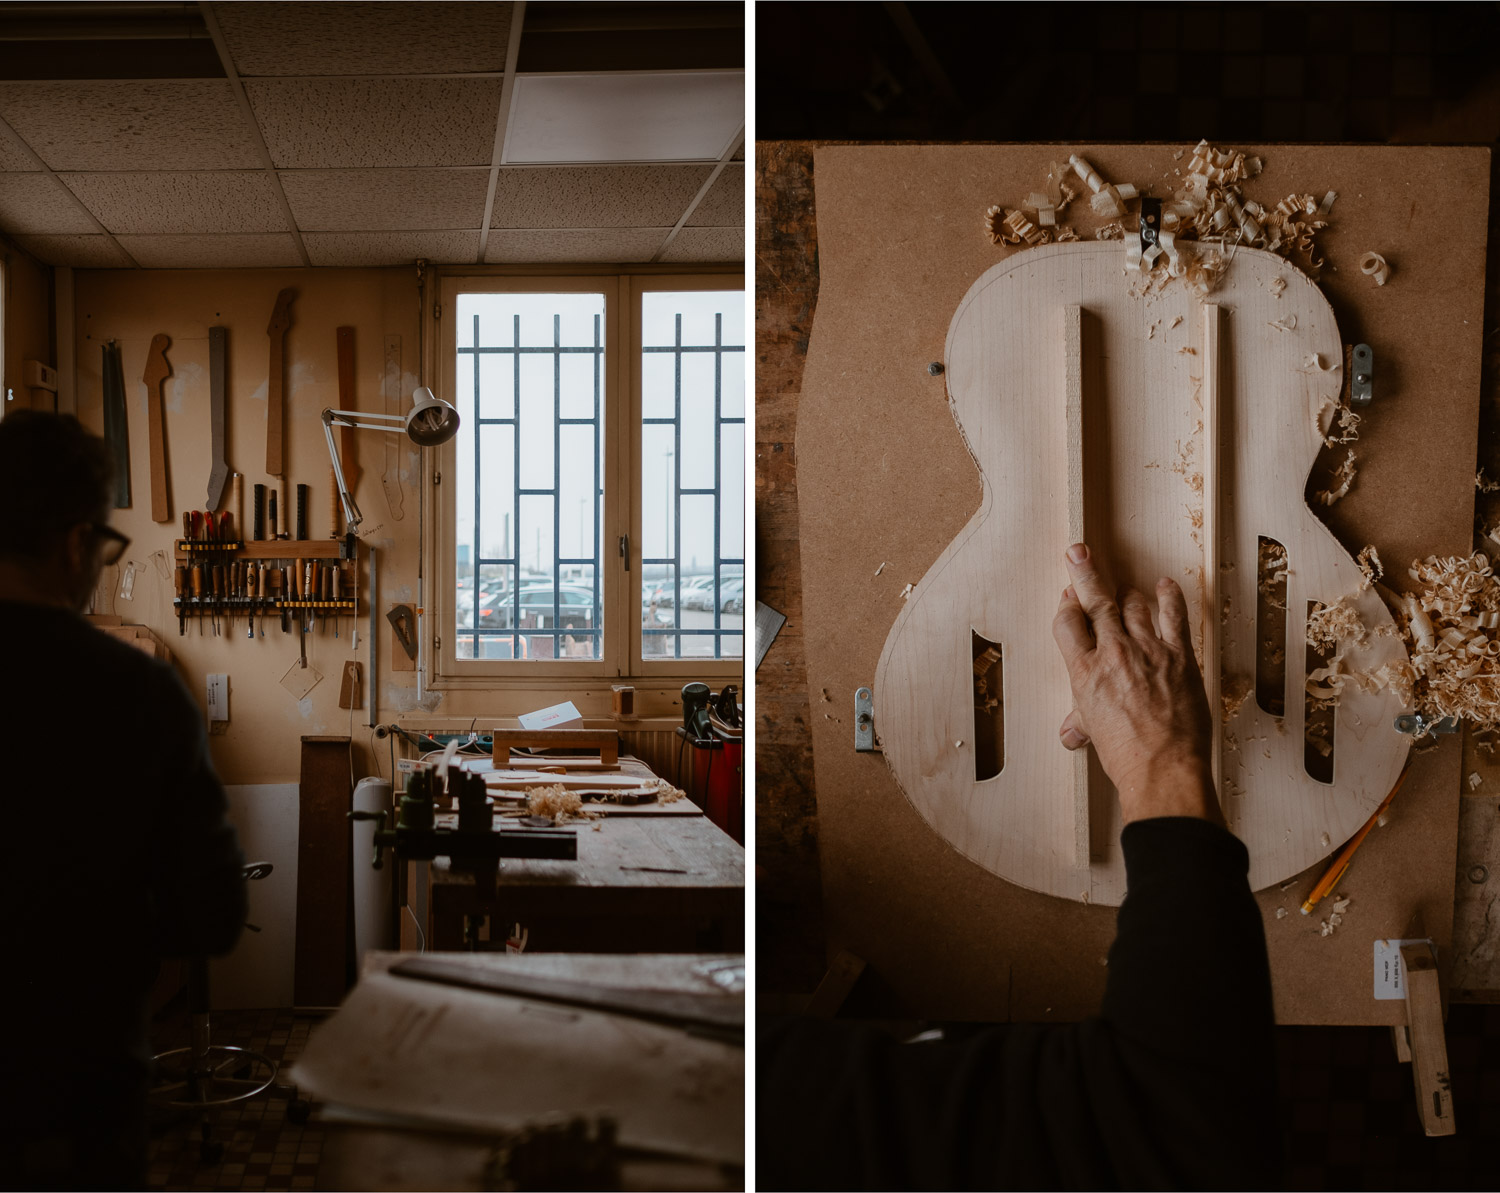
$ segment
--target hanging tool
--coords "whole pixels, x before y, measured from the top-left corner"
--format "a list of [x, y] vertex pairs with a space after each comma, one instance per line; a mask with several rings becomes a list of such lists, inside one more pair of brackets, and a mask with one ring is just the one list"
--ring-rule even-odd
[[203, 634], [202, 613], [201, 603], [204, 593], [205, 581], [203, 564], [199, 562], [194, 562], [191, 569], [190, 584], [200, 629], [200, 638]]
[[284, 437], [283, 428], [285, 373], [285, 335], [290, 325], [290, 306], [296, 295], [295, 290], [289, 288], [279, 291], [267, 330], [270, 341], [270, 352], [267, 395], [267, 437], [266, 472], [281, 481], [284, 473]]
[[[384, 339], [384, 371], [382, 389], [386, 414], [403, 414], [401, 389], [402, 343], [399, 335], [387, 335]], [[383, 487], [393, 520], [402, 520], [404, 516], [404, 496], [400, 476], [401, 454], [407, 450], [406, 445], [399, 442], [397, 436], [385, 436]]]
[[296, 540], [301, 541], [306, 541], [308, 537], [307, 530], [307, 505], [309, 494], [309, 485], [299, 483], [296, 487]]
[[115, 492], [114, 497], [114, 508], [128, 508], [131, 504], [131, 490], [128, 429], [124, 380], [118, 341], [112, 340], [103, 345], [103, 427], [104, 437], [114, 463]]
[[263, 541], [265, 537], [265, 510], [266, 488], [265, 484], [254, 484], [253, 489], [253, 536], [255, 541]]
[[174, 589], [177, 600], [179, 615], [179, 636], [185, 635], [185, 625], [186, 603], [189, 580], [187, 567], [179, 566], [175, 568], [174, 579]]
[[165, 522], [171, 519], [166, 453], [163, 398], [161, 388], [166, 378], [172, 374], [165, 355], [171, 341], [166, 334], [157, 334], [149, 347], [143, 381], [147, 390], [149, 451], [152, 491], [152, 521]]
[[216, 326], [208, 328], [210, 373], [211, 465], [207, 490], [207, 506], [212, 509], [219, 506], [230, 473], [225, 457], [225, 380], [227, 327]]
[[226, 509], [219, 514], [219, 524], [217, 538], [222, 543], [229, 543], [234, 541], [235, 525], [233, 515], [230, 510]]
[[278, 572], [279, 576], [279, 588], [281, 595], [281, 629], [284, 634], [289, 633], [289, 610], [286, 603], [291, 599], [292, 593], [287, 569], [284, 565]]
[[387, 614], [387, 619], [392, 626], [396, 639], [409, 658], [415, 661], [418, 657], [415, 619], [410, 605], [401, 604], [393, 607]]
[[269, 521], [270, 539], [274, 540], [278, 538], [278, 498], [277, 493], [273, 488], [269, 494]]
[[[354, 335], [356, 331], [351, 325], [336, 328], [339, 401], [339, 410], [356, 411]], [[360, 475], [357, 453], [356, 428], [341, 424], [341, 441], [340, 460], [347, 490], [351, 497], [355, 495]], [[338, 518], [335, 523], [337, 536]]]
[[243, 539], [246, 528], [243, 507], [243, 475], [238, 472], [231, 472], [229, 482], [229, 495], [225, 505], [224, 512], [232, 515], [233, 526], [237, 539]]

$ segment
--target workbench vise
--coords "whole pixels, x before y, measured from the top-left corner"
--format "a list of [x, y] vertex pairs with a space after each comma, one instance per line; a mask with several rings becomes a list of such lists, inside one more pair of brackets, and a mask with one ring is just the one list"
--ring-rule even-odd
[[[390, 811], [350, 811], [349, 820], [375, 820], [373, 868], [382, 869], [384, 849], [390, 848], [399, 860], [431, 861], [439, 857], [449, 858], [455, 870], [493, 875], [501, 858], [577, 860], [577, 832], [571, 827], [519, 825], [494, 828], [492, 811], [482, 777], [452, 766], [445, 782], [436, 770], [428, 769], [413, 773], [400, 800], [399, 815], [394, 829], [386, 827]], [[457, 799], [458, 821], [456, 828], [436, 826], [436, 799], [445, 796]]]

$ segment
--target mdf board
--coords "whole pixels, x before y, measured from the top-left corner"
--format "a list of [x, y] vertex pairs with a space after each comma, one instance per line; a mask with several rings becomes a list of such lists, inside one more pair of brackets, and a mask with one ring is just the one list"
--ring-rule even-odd
[[298, 1007], [328, 1007], [340, 1004], [352, 979], [353, 947], [351, 832], [347, 815], [352, 809], [348, 736], [303, 736], [300, 779], [294, 1001]]
[[[857, 687], [871, 684], [891, 626], [907, 614], [901, 591], [920, 582], [985, 504], [986, 485], [949, 407], [951, 377], [930, 374], [967, 292], [992, 266], [1044, 261], [1049, 249], [998, 249], [978, 230], [980, 215], [992, 203], [1015, 203], [1045, 178], [1049, 162], [1080, 152], [1105, 176], [1171, 194], [1174, 147], [879, 147], [820, 147], [814, 158], [821, 286], [800, 401], [797, 439], [808, 686], [847, 707]], [[1266, 169], [1245, 191], [1271, 205], [1288, 192], [1339, 190], [1331, 225], [1320, 237], [1329, 263], [1319, 284], [1339, 323], [1306, 351], [1363, 341], [1375, 348], [1377, 393], [1355, 446], [1360, 473], [1347, 498], [1319, 515], [1348, 550], [1375, 544], [1397, 582], [1412, 558], [1469, 551], [1478, 391], [1488, 167], [1485, 149], [1263, 147]], [[1098, 1009], [1115, 912], [1028, 891], [968, 859], [923, 819], [880, 755], [853, 752], [850, 717], [834, 716], [812, 726], [829, 946], [862, 956], [896, 1001], [919, 1015], [985, 1019], [1078, 1017]], [[1296, 909], [1325, 863], [1319, 856], [1287, 887], [1261, 891], [1281, 1021], [1396, 1023], [1401, 1009], [1369, 997], [1371, 941], [1400, 933], [1416, 913], [1435, 926], [1442, 959], [1451, 923], [1459, 756], [1455, 739], [1418, 758], [1389, 823], [1366, 843], [1343, 889], [1353, 900], [1343, 925], [1329, 938]], [[1359, 256], [1374, 248], [1393, 262], [1392, 282], [1378, 291], [1356, 269]], [[1064, 586], [1065, 509], [1058, 512], [1050, 585]], [[1060, 325], [1033, 349], [1060, 361], [1065, 337]], [[1225, 299], [1225, 348], [1233, 366], [1236, 303]], [[1024, 497], [997, 480], [992, 500], [1001, 511]], [[1006, 710], [1033, 697], [1024, 684], [1006, 685]], [[1233, 497], [1253, 485], [1226, 489], [1224, 520], [1234, 526]], [[1299, 495], [1309, 460], [1301, 459], [1287, 484]], [[1049, 617], [1028, 635], [1050, 650]], [[1054, 420], [1061, 440], [1068, 422], [1060, 395]], [[1072, 786], [1054, 793], [1066, 808], [1074, 807]], [[1054, 743], [1059, 718], [1036, 729]], [[1178, 333], [1204, 326], [1187, 311]], [[882, 731], [882, 691], [876, 686], [876, 730]], [[1323, 852], [1339, 846], [1342, 817]], [[879, 227], [871, 224], [872, 197], [879, 195]]]

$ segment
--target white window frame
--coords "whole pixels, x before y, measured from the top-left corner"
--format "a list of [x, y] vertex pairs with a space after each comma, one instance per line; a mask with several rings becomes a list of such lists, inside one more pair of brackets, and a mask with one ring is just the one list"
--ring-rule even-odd
[[[602, 268], [516, 273], [469, 267], [440, 272], [429, 329], [435, 348], [424, 379], [439, 396], [451, 401], [457, 392], [456, 304], [459, 293], [601, 293], [605, 296], [602, 422], [603, 491], [599, 577], [602, 587], [602, 647], [600, 659], [476, 660], [456, 658], [458, 634], [454, 579], [456, 572], [456, 486], [446, 480], [456, 475], [457, 440], [422, 454], [428, 494], [424, 512], [424, 602], [427, 611], [426, 686], [436, 690], [515, 690], [577, 692], [581, 686], [646, 679], [648, 688], [670, 689], [695, 680], [738, 680], [745, 672], [745, 659], [642, 659], [639, 582], [640, 530], [641, 294], [651, 290], [743, 289], [743, 271], [720, 267], [711, 271], [632, 271]], [[748, 608], [744, 620], [744, 649], [748, 651], [752, 633]], [[629, 572], [617, 544], [628, 533]], [[455, 403], [466, 418], [468, 411], [462, 401]]]

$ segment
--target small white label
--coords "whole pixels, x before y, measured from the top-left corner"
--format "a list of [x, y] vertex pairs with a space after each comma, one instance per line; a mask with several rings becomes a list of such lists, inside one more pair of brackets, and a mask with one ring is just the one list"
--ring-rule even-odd
[[559, 728], [582, 719], [581, 715], [572, 702], [570, 701], [534, 712], [520, 715], [518, 719], [522, 728], [528, 730], [538, 730]]
[[228, 676], [223, 674], [209, 674], [207, 678], [207, 690], [208, 718], [210, 722], [229, 721], [229, 697]]
[[123, 570], [119, 594], [122, 599], [133, 600], [133, 589], [137, 572], [137, 566], [133, 561], [126, 564]]
[[398, 773], [408, 774], [417, 770], [421, 765], [420, 760], [408, 758], [397, 759], [397, 767]]
[[1404, 969], [1400, 950], [1403, 945], [1418, 943], [1432, 943], [1425, 939], [1394, 939], [1386, 940], [1376, 939], [1373, 946], [1374, 977], [1374, 999], [1379, 1000], [1403, 1000], [1406, 994]]

